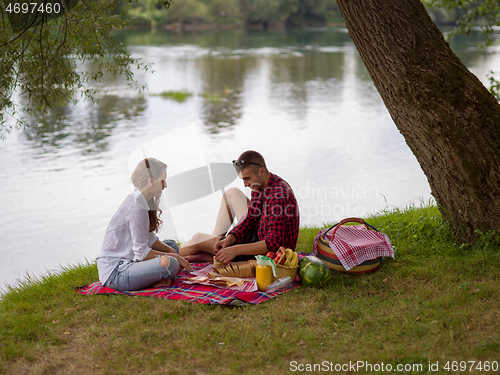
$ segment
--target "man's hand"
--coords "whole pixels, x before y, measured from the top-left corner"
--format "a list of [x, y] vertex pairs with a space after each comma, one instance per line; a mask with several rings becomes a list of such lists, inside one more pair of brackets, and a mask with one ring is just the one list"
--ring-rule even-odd
[[221, 250], [232, 245], [236, 240], [236, 239], [233, 234], [229, 234], [228, 236], [223, 239], [216, 242], [214, 246], [214, 249], [216, 254]]
[[239, 244], [231, 246], [236, 240], [234, 236], [230, 235], [224, 239], [217, 242], [214, 247], [215, 255], [215, 259], [221, 262], [227, 263], [232, 260], [239, 255], [251, 255], [266, 254], [268, 251], [265, 239], [254, 243], [243, 244]]
[[234, 245], [236, 246], [231, 246], [220, 249], [216, 254], [215, 257], [216, 260], [225, 263], [227, 263], [234, 259], [238, 254], [239, 256], [238, 250], [240, 245]]

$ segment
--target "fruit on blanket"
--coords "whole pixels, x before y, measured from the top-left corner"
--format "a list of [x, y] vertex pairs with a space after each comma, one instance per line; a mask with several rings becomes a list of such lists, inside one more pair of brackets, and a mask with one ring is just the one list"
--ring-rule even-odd
[[296, 252], [292, 252], [292, 259], [290, 261], [290, 267], [296, 267], [298, 264], [298, 256]]
[[[298, 256], [296, 252], [289, 248], [285, 249], [282, 245], [278, 250], [275, 257], [274, 258], [275, 263], [278, 265], [283, 265], [284, 267], [293, 268], [298, 266]], [[266, 255], [269, 257], [270, 252]]]
[[290, 261], [293, 257], [293, 251], [291, 249], [287, 248], [286, 250], [285, 248], [285, 261], [284, 265], [287, 267], [290, 267]]
[[298, 256], [296, 252], [289, 248], [287, 248], [286, 250], [285, 248], [286, 260], [284, 265], [288, 267], [296, 267], [298, 263]]
[[276, 257], [276, 253], [270, 251], [270, 252], [267, 253], [266, 256], [267, 257], [271, 259], [274, 259]]
[[298, 273], [300, 279], [303, 285], [307, 287], [320, 287], [326, 284], [330, 280], [331, 276], [331, 272], [328, 266], [322, 261], [318, 258], [314, 256], [306, 256], [300, 260], [299, 264]]
[[284, 264], [286, 260], [286, 255], [287, 254], [283, 253], [282, 254], [278, 259], [278, 255], [275, 259], [276, 264], [283, 265], [284, 265]]

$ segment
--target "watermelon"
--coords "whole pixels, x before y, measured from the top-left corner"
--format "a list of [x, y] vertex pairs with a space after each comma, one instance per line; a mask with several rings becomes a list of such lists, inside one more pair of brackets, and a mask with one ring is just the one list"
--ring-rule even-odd
[[299, 263], [298, 274], [301, 281], [304, 286], [320, 287], [326, 284], [330, 280], [331, 276], [331, 272], [329, 267], [323, 261], [318, 258], [314, 256], [306, 256], [301, 259]]

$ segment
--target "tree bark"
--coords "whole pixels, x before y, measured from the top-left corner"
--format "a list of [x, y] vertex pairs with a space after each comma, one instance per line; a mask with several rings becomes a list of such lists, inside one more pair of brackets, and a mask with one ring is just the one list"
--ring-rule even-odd
[[500, 105], [479, 80], [461, 62], [451, 49], [419, 0], [337, 0], [350, 35], [360, 54], [393, 120], [420, 164], [428, 180], [432, 193], [444, 217], [449, 221], [457, 236], [464, 241], [472, 243], [479, 237], [475, 231], [500, 230]]

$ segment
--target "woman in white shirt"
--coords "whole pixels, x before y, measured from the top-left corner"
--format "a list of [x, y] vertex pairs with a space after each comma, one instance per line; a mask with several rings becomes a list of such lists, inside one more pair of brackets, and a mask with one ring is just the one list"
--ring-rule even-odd
[[160, 241], [154, 233], [158, 231], [162, 222], [158, 216], [158, 205], [163, 189], [167, 187], [166, 180], [166, 171], [167, 165], [153, 158], [147, 158], [140, 162], [132, 174], [131, 181], [136, 190], [126, 198], [112, 218], [105, 235], [101, 252], [96, 260], [99, 274], [99, 279], [103, 286], [119, 290], [138, 290], [148, 287], [168, 286], [175, 279], [181, 268], [191, 269], [189, 262], [178, 254], [179, 248], [173, 240]]

